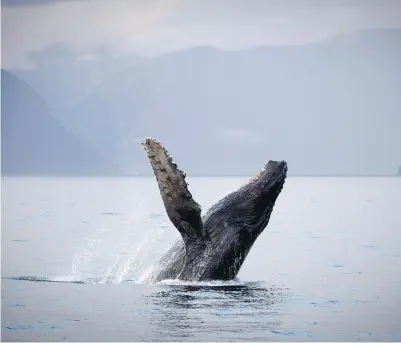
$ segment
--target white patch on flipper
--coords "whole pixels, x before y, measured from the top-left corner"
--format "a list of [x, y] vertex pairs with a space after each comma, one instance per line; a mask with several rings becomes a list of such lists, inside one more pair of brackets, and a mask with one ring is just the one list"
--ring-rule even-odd
[[152, 138], [146, 138], [143, 144], [147, 153], [157, 180], [162, 197], [165, 203], [176, 208], [181, 207], [187, 207], [198, 208], [200, 211], [200, 206], [193, 200], [192, 196], [187, 187], [187, 183], [185, 180], [186, 174], [178, 168], [167, 151], [160, 142]]

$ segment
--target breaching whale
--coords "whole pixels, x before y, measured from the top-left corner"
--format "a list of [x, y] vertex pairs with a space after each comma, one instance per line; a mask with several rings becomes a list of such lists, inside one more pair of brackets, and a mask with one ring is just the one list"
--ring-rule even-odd
[[146, 138], [143, 144], [148, 156], [155, 175], [168, 217], [181, 234], [182, 239], [178, 239], [156, 264], [153, 269], [153, 273], [147, 278], [147, 282], [157, 282], [167, 279], [176, 279], [188, 281], [230, 280], [235, 278], [252, 246], [257, 238], [268, 224], [274, 205], [284, 185], [287, 173], [287, 163], [283, 161], [269, 161], [260, 172], [246, 184], [237, 190], [227, 195], [210, 208], [205, 215], [201, 218], [201, 207], [193, 198], [188, 188], [184, 172], [178, 168], [167, 151], [160, 142], [152, 138]]

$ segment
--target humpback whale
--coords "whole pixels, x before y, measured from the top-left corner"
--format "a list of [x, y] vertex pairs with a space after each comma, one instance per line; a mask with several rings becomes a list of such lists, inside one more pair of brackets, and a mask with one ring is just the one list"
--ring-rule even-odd
[[146, 138], [143, 144], [156, 178], [165, 209], [170, 220], [179, 232], [181, 236], [154, 266], [154, 272], [148, 277], [147, 282], [158, 282], [168, 279], [177, 279], [187, 281], [230, 280], [235, 278], [252, 246], [267, 225], [276, 201], [284, 185], [287, 173], [287, 163], [283, 161], [268, 161], [260, 172], [246, 184], [237, 190], [227, 195], [211, 207], [202, 218], [201, 213], [201, 207], [193, 198], [185, 179], [186, 174], [176, 166], [172, 158], [160, 142], [152, 138]]

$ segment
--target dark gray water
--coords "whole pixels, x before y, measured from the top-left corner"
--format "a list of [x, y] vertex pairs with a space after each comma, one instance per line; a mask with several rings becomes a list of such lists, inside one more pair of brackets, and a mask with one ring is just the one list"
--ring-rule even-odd
[[[111, 178], [75, 179], [7, 178], [2, 180], [2, 341], [39, 341], [150, 341], [242, 341], [337, 340], [390, 341], [401, 340], [401, 182], [401, 178], [289, 178], [276, 205], [269, 225], [256, 242], [242, 268], [237, 280], [232, 282], [186, 283], [170, 280], [153, 286], [141, 283], [152, 265], [178, 236], [178, 232], [167, 220], [154, 178]], [[244, 178], [191, 178], [190, 187], [195, 198], [206, 209], [222, 196], [245, 182]]]

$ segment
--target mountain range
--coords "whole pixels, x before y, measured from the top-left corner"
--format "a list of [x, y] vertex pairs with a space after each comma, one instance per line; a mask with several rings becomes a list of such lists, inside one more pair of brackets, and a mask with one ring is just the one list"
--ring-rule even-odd
[[25, 82], [5, 70], [1, 70], [1, 167], [2, 175], [113, 175], [118, 174], [117, 168], [110, 163], [82, 140], [67, 132], [49, 113], [45, 101]]
[[[79, 141], [104, 160], [125, 174], [149, 173], [150, 169], [140, 143], [145, 136], [153, 136], [162, 141], [172, 153], [177, 163], [193, 175], [252, 175], [269, 159], [287, 159], [290, 173], [306, 175], [347, 175], [395, 174], [401, 159], [401, 49], [401, 30], [368, 30], [343, 35], [302, 46], [268, 46], [236, 51], [224, 51], [209, 47], [197, 47], [152, 58], [136, 56], [117, 58], [101, 51], [91, 55], [77, 56], [58, 46], [32, 54], [36, 67], [30, 70], [20, 69], [10, 71], [31, 86], [48, 105], [51, 113], [65, 133]], [[2, 106], [13, 98], [20, 103], [29, 104], [28, 95], [21, 91], [16, 95], [2, 92]], [[44, 109], [32, 111], [32, 105], [26, 105], [25, 111], [36, 118], [39, 112], [50, 118], [49, 111]], [[38, 147], [53, 145], [53, 136], [49, 134]], [[20, 131], [16, 137], [27, 136], [28, 132]], [[35, 163], [33, 158], [23, 163], [28, 165]], [[49, 126], [43, 126], [43, 130], [54, 130]]]

